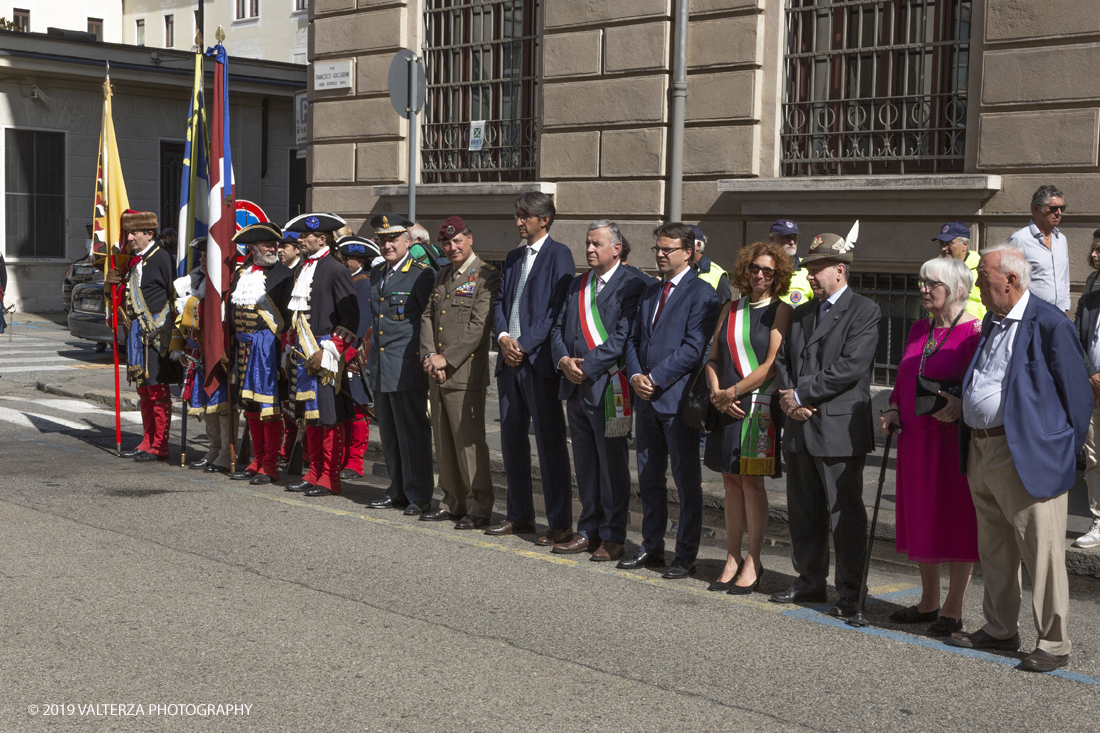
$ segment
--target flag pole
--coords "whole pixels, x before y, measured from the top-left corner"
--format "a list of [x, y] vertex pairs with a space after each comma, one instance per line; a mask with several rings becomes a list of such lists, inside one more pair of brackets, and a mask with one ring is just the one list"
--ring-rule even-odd
[[[107, 125], [110, 118], [110, 100], [109, 59], [106, 64], [104, 87], [105, 101], [103, 127], [101, 137], [99, 154], [103, 187], [101, 191], [103, 208], [106, 215], [103, 230], [105, 234], [103, 238], [105, 246], [104, 275], [114, 268], [113, 244], [108, 238], [112, 232], [109, 225], [110, 218], [115, 212], [109, 210], [111, 199], [109, 186], [113, 184], [109, 177], [110, 161], [103, 161], [103, 153], [109, 143]], [[114, 377], [116, 432], [116, 455], [121, 458], [122, 450], [120, 368], [118, 350], [118, 284], [112, 284], [111, 291], [112, 342]]]

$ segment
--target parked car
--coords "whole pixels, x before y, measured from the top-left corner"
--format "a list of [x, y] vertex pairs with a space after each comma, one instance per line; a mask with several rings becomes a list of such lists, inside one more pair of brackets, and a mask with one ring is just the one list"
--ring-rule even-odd
[[[97, 342], [103, 344], [112, 343], [114, 338], [112, 331], [106, 321], [107, 308], [103, 281], [99, 280], [76, 285], [72, 290], [71, 301], [72, 305], [68, 317], [68, 326], [73, 337]], [[124, 347], [126, 340], [126, 332], [120, 329], [118, 342], [120, 347]]]
[[[67, 312], [72, 308], [72, 291], [78, 285], [92, 281], [96, 278], [97, 270], [93, 265], [90, 256], [86, 255], [70, 264], [62, 284], [62, 294], [63, 306]], [[100, 273], [99, 280], [103, 279]]]

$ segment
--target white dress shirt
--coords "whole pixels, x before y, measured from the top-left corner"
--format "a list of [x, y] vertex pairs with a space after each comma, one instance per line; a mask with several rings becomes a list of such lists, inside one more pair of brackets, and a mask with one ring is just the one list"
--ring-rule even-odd
[[1030, 292], [1025, 290], [1022, 297], [1006, 316], [999, 319], [993, 315], [990, 332], [984, 343], [975, 363], [973, 374], [967, 390], [963, 396], [962, 413], [963, 421], [972, 428], [986, 430], [1004, 425], [1004, 408], [1003, 391], [1007, 383], [1010, 365], [1020, 322], [1030, 298]]
[[1021, 249], [1031, 267], [1031, 279], [1029, 290], [1038, 297], [1054, 305], [1062, 311], [1068, 311], [1070, 306], [1068, 246], [1066, 238], [1056, 227], [1051, 234], [1051, 246], [1048, 250], [1042, 240], [1042, 233], [1032, 220], [1028, 226], [1017, 231], [1010, 236], [1009, 242]]
[[[541, 248], [548, 238], [550, 234], [546, 234], [535, 242], [526, 246], [531, 250], [531, 254], [524, 253], [525, 257], [530, 256], [531, 261], [528, 269], [528, 273], [533, 267], [538, 254]], [[499, 333], [497, 337], [498, 344], [501, 337], [510, 337], [507, 331]], [[519, 307], [518, 303], [513, 305], [513, 307]], [[520, 266], [522, 267], [522, 262]]]

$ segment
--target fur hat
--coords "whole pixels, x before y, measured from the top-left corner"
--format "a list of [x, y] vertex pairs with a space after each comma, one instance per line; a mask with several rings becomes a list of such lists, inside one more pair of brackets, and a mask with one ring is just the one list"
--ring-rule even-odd
[[121, 228], [131, 232], [140, 231], [156, 230], [159, 228], [157, 215], [153, 212], [146, 211], [141, 212], [128, 209], [121, 214]]

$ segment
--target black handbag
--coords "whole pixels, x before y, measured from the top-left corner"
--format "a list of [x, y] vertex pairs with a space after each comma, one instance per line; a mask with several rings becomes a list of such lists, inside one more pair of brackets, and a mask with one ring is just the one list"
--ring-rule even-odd
[[710, 390], [708, 382], [703, 376], [706, 368], [700, 368], [696, 374], [684, 398], [680, 417], [687, 426], [704, 434], [708, 434], [717, 428], [718, 420], [718, 413], [710, 401]]
[[945, 344], [954, 328], [962, 317], [962, 310], [953, 322], [942, 340], [937, 344], [934, 337], [934, 330], [930, 322], [929, 327], [929, 335], [926, 343], [922, 350], [922, 357], [916, 380], [915, 403], [915, 415], [924, 416], [938, 412], [946, 407], [948, 403], [947, 399], [938, 393], [942, 391], [957, 398], [961, 398], [962, 390], [961, 382], [950, 380], [941, 380], [924, 377], [925, 364], [928, 358], [936, 353]]

